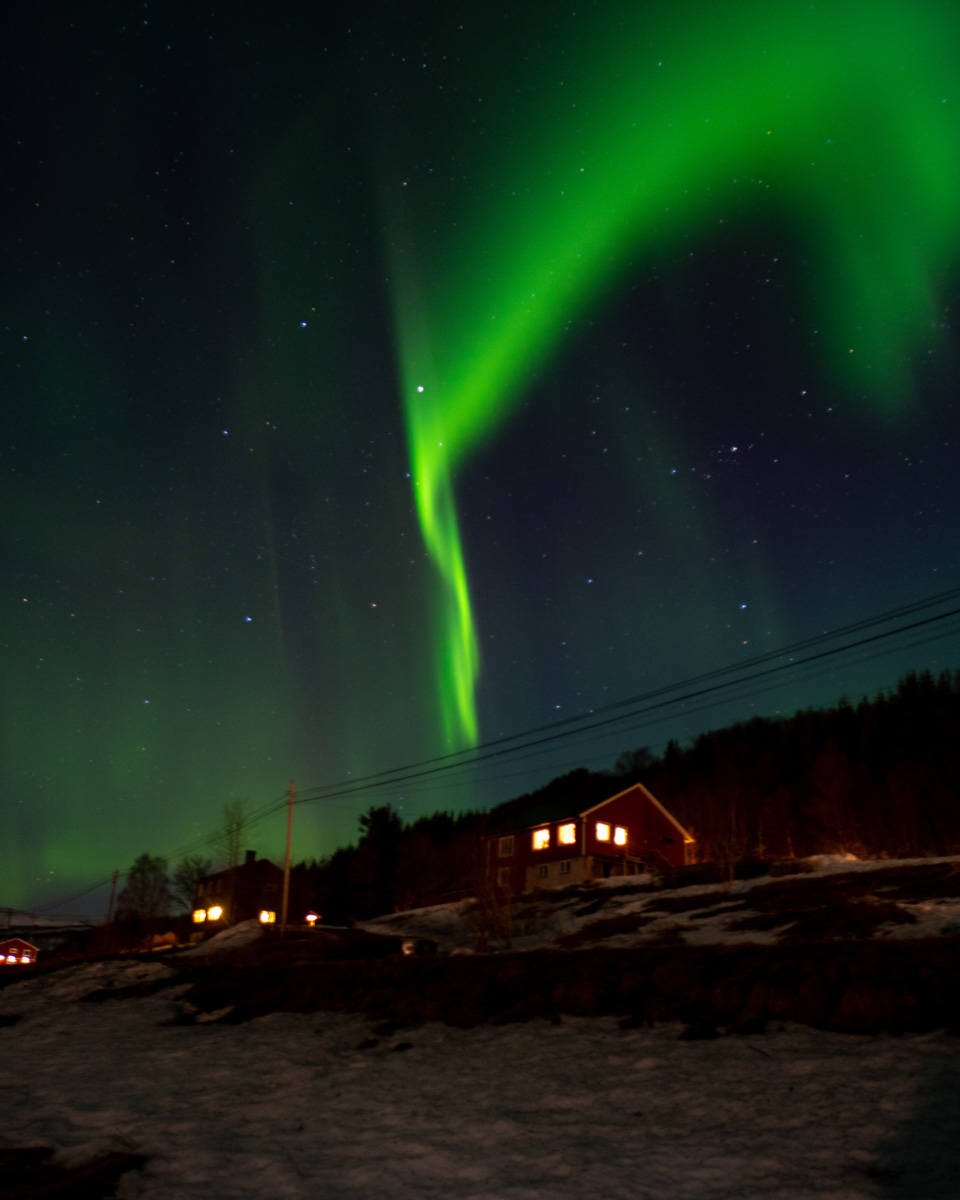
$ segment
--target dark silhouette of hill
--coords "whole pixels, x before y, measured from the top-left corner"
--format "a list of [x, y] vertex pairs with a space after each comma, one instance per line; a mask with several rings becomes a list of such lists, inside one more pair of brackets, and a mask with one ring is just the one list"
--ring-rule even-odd
[[436, 813], [405, 826], [390, 805], [370, 808], [360, 819], [360, 841], [323, 861], [294, 868], [294, 886], [300, 902], [332, 916], [361, 918], [468, 894], [477, 888], [481, 837], [538, 822], [538, 813], [554, 811], [561, 799], [578, 811], [642, 781], [697, 839], [697, 857], [730, 869], [736, 862], [848, 851], [860, 857], [920, 857], [960, 853], [960, 672], [908, 674], [893, 691], [852, 704], [843, 699], [833, 708], [800, 711], [788, 718], [758, 718], [700, 735], [688, 748], [671, 741], [658, 758], [646, 746], [623, 753], [609, 772], [577, 769], [485, 813]]

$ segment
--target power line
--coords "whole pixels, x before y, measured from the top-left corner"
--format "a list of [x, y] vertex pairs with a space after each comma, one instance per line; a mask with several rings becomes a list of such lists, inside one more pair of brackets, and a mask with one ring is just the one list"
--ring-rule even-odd
[[[959, 616], [959, 607], [797, 659], [795, 655], [959, 599], [958, 587], [747, 659], [599, 707], [586, 713], [489, 740], [476, 746], [348, 780], [318, 786], [298, 795], [297, 804], [330, 801], [458, 770], [475, 771], [482, 763], [519, 755], [529, 758], [545, 751], [539, 749], [569, 738], [579, 738], [598, 729], [611, 729], [622, 722], [651, 717], [670, 708], [803, 667]], [[244, 823], [252, 827], [287, 807], [285, 794], [255, 808]], [[34, 913], [46, 912], [103, 888], [112, 881], [112, 875], [89, 887], [33, 909]], [[167, 858], [176, 858], [215, 845], [221, 836], [218, 831], [196, 838], [173, 851]], [[911, 647], [944, 636], [943, 632], [910, 642]], [[688, 711], [692, 714], [714, 706], [717, 698]], [[647, 724], [669, 719], [660, 715]], [[746, 697], [765, 689], [753, 689]], [[789, 661], [775, 663], [786, 656]], [[125, 880], [128, 871], [118, 877]]]
[[[640, 695], [611, 703], [588, 713], [489, 741], [471, 749], [450, 753], [350, 780], [344, 780], [310, 789], [299, 797], [298, 803], [311, 803], [326, 799], [345, 796], [461, 768], [474, 768], [480, 763], [626, 721], [777, 674], [792, 670], [960, 615], [960, 607], [819, 652], [798, 660], [794, 656], [785, 662], [746, 674], [742, 672], [835, 640], [839, 637], [872, 628], [896, 618], [920, 612], [949, 600], [960, 598], [960, 588], [947, 592], [754, 657], [741, 664], [732, 664], [694, 677], [682, 683], [664, 686]], [[591, 719], [632, 705], [643, 704], [663, 696], [657, 703], [597, 720]], [[736, 679], [722, 679], [736, 672], [740, 673]], [[521, 738], [532, 739], [510, 747]], [[670, 695], [685, 687], [694, 689]], [[560, 728], [576, 724], [577, 729]], [[548, 736], [533, 737], [541, 732]]]
[[[29, 911], [37, 913], [46, 913], [52, 909], [72, 902], [107, 886], [113, 881], [113, 873], [85, 889], [58, 898], [43, 905], [37, 906]], [[169, 855], [161, 856], [168, 860], [181, 859], [190, 853], [216, 845], [221, 836], [219, 830], [203, 835], [173, 850]], [[275, 802], [271, 801], [259, 806], [244, 823], [250, 826], [255, 825], [276, 811]], [[118, 883], [126, 880], [129, 874], [127, 870], [118, 873]], [[286, 803], [285, 797], [280, 803], [281, 809]]]

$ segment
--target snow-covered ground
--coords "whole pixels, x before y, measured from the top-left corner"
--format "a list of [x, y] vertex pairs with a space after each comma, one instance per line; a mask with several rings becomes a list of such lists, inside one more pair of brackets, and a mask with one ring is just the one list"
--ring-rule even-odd
[[[849, 855], [820, 855], [797, 864], [803, 874], [760, 877], [723, 884], [712, 883], [669, 889], [659, 887], [659, 876], [636, 876], [595, 881], [587, 886], [520, 899], [509, 943], [512, 949], [538, 949], [578, 937], [592, 945], [637, 946], [672, 938], [680, 945], [776, 943], [791, 924], [772, 930], [734, 928], [751, 913], [751, 893], [794, 884], [800, 888], [832, 876], [853, 875], [877, 879], [876, 900], [885, 899], [884, 875], [896, 876], [912, 867], [928, 873], [946, 868], [960, 874], [960, 857], [892, 860], [859, 860]], [[363, 924], [363, 928], [378, 933], [437, 939], [441, 953], [470, 951], [476, 942], [476, 921], [471, 915], [472, 900], [383, 915]], [[960, 933], [960, 897], [918, 898], [914, 900], [899, 897], [897, 903], [910, 920], [881, 927], [876, 935], [886, 938], [920, 938]], [[604, 922], [627, 917], [636, 917], [635, 927], [605, 933]], [[490, 949], [505, 949], [505, 940], [492, 940]], [[689, 901], [691, 907], [670, 912], [670, 905], [682, 906]], [[702, 896], [703, 908], [692, 904]]]
[[612, 1019], [576, 1019], [464, 1030], [433, 1024], [380, 1037], [363, 1018], [334, 1014], [275, 1014], [243, 1024], [175, 1024], [184, 1013], [183, 984], [151, 996], [90, 1003], [79, 999], [94, 989], [174, 978], [163, 963], [111, 962], [78, 966], [9, 986], [0, 993], [0, 1014], [22, 1014], [18, 1023], [0, 1028], [0, 1145], [52, 1145], [64, 1166], [76, 1166], [109, 1150], [147, 1155], [145, 1167], [124, 1176], [117, 1195], [175, 1200], [334, 1196], [341, 1200], [440, 1198], [447, 1200], [624, 1200], [755, 1197], [761, 1200], [864, 1200], [881, 1196], [917, 1200], [956, 1200], [960, 1187], [960, 1042], [944, 1034], [899, 1038], [846, 1037], [795, 1026], [758, 1036], [679, 1041], [680, 1026], [622, 1030]]
[[63, 945], [70, 937], [87, 933], [100, 923], [90, 918], [32, 916], [16, 910], [0, 908], [0, 941], [15, 938], [20, 938], [34, 945], [44, 954], [53, 953]]

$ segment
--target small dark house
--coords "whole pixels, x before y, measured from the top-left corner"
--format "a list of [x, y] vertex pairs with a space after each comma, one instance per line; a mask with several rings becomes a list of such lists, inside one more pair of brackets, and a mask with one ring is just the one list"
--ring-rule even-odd
[[248, 850], [243, 863], [208, 876], [198, 881], [194, 894], [193, 923], [199, 926], [213, 924], [219, 927], [250, 919], [258, 919], [265, 924], [271, 924], [279, 919], [282, 901], [283, 871], [267, 859], [256, 859], [256, 851]]
[[578, 811], [578, 806], [561, 797], [538, 803], [511, 829], [486, 838], [486, 866], [488, 882], [498, 890], [513, 896], [539, 888], [561, 887], [593, 879], [641, 873], [650, 866], [677, 866], [690, 862], [694, 838], [642, 784], [636, 784], [617, 795]]

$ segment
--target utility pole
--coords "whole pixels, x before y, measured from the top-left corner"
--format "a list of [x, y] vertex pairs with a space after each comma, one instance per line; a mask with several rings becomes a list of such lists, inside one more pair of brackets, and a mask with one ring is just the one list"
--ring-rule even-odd
[[285, 936], [288, 915], [292, 826], [294, 798], [294, 781], [291, 780], [289, 786], [287, 831], [281, 919], [281, 936]]
[[107, 947], [112, 950], [114, 939], [112, 927], [112, 918], [114, 906], [114, 901], [119, 874], [119, 870], [115, 870], [113, 876], [106, 923], [106, 931]]
[[111, 890], [106, 921], [108, 927], [111, 923], [112, 917], [117, 883], [118, 881], [119, 871], [115, 870], [113, 874]]

